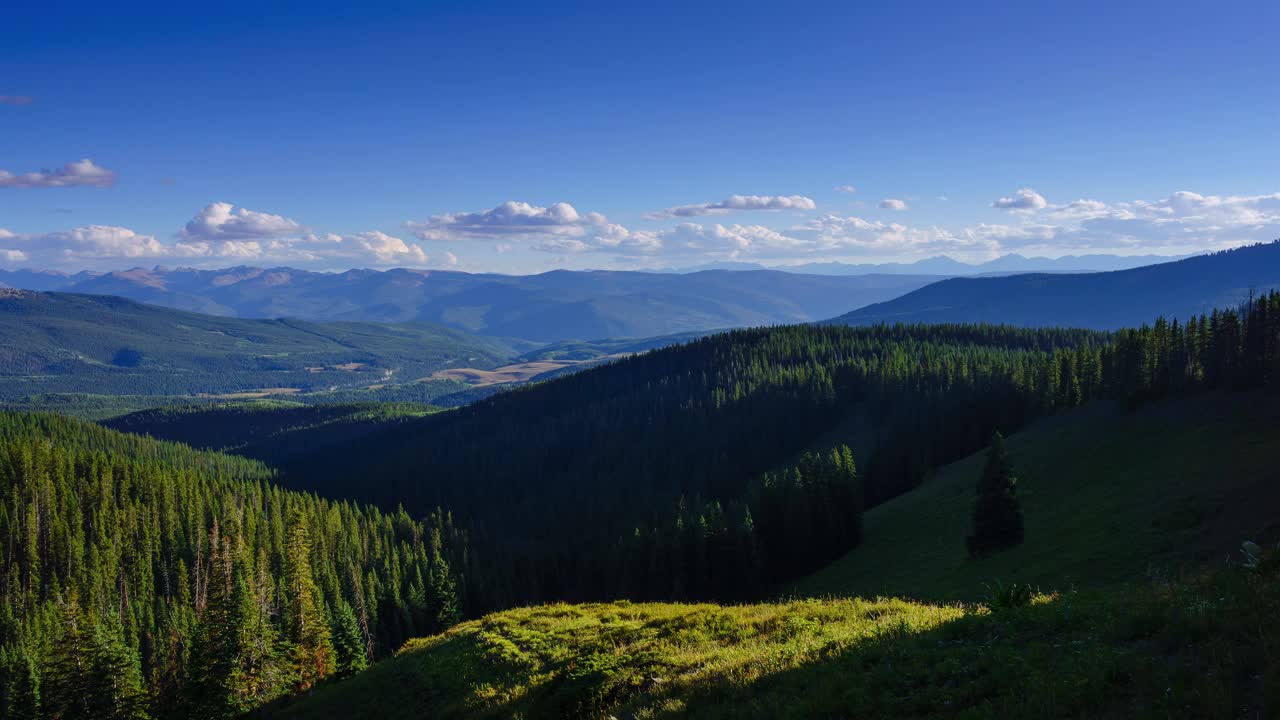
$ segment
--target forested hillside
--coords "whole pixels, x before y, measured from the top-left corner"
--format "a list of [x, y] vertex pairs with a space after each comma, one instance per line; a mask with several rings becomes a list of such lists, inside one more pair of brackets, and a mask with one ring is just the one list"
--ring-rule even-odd
[[447, 514], [434, 513], [423, 520], [278, 489], [265, 467], [253, 461], [150, 440], [51, 415], [0, 413], [0, 535], [7, 550], [0, 559], [0, 713], [9, 718], [228, 718], [277, 696], [305, 690], [326, 677], [354, 673], [411, 637], [444, 629], [457, 618], [456, 578], [465, 573], [467, 542]]
[[[255, 462], [120, 433], [56, 416], [0, 414], [0, 480], [5, 488], [0, 531], [11, 551], [0, 559], [0, 680], [7, 716], [84, 717], [224, 717], [357, 669], [412, 636], [435, 633], [461, 617], [551, 599], [755, 599], [839, 557], [883, 527], [863, 516], [924, 482], [931, 469], [983, 448], [995, 427], [1010, 432], [1050, 413], [1103, 399], [1127, 407], [1212, 388], [1267, 389], [1280, 378], [1280, 293], [1238, 309], [1108, 334], [971, 325], [771, 328], [727, 333], [639, 355], [425, 418], [399, 417], [351, 442], [336, 441], [328, 423], [289, 433], [288, 415], [239, 418], [230, 408], [220, 430], [233, 443], [254, 427], [303, 439], [313, 432], [331, 443], [312, 455], [285, 453], [283, 481], [329, 495], [378, 501], [382, 511], [277, 488], [270, 470]], [[581, 658], [584, 676], [556, 664], [546, 672], [576, 684], [568, 707], [615, 708], [674, 662], [662, 643], [638, 666], [631, 655], [593, 651]], [[742, 646], [743, 660], [758, 669], [757, 651], [793, 653], [792, 640], [809, 636], [802, 608], [770, 622], [767, 607], [758, 621], [741, 618], [765, 643]], [[578, 655], [542, 641], [549, 654], [525, 661], [527, 628], [493, 633], [480, 624], [486, 648], [515, 644], [519, 668]], [[1105, 608], [1096, 615], [1055, 615], [1051, 631], [1070, 643], [1081, 637], [1077, 622], [1125, 622]], [[720, 646], [731, 620], [719, 619], [686, 639]], [[828, 450], [807, 452], [815, 438], [862, 427]], [[873, 620], [851, 622], [848, 637], [886, 632]], [[488, 649], [471, 671], [494, 660]], [[951, 612], [925, 609], [922, 619]]]
[[49, 392], [167, 395], [232, 392], [261, 389], [300, 390], [361, 387], [394, 381], [407, 383], [446, 367], [495, 367], [516, 353], [509, 344], [430, 324], [314, 323], [291, 320], [245, 320], [210, 316], [150, 306], [119, 298], [0, 290], [0, 336], [6, 340], [0, 350], [0, 398], [9, 399]]
[[745, 272], [709, 271], [686, 274], [606, 271], [556, 271], [533, 275], [472, 274], [463, 272], [398, 269], [379, 271], [358, 268], [337, 274], [285, 268], [236, 267], [217, 270], [145, 268], [105, 273], [81, 273], [56, 284], [48, 274], [24, 272], [0, 277], [0, 281], [32, 289], [118, 296], [156, 305], [216, 315], [250, 318], [299, 318], [316, 321], [430, 322], [489, 336], [547, 342], [604, 338], [638, 338], [735, 327], [819, 320], [922, 287], [939, 278], [928, 274], [833, 277], [764, 270]]
[[986, 322], [1028, 326], [1086, 327], [1107, 330], [1136, 326], [1157, 316], [1182, 320], [1243, 302], [1250, 296], [1280, 287], [1280, 241], [1132, 269], [1101, 273], [1016, 275], [1007, 277], [955, 278], [941, 281], [894, 299], [863, 307], [835, 318], [830, 322], [854, 325], [902, 322], [946, 323], [951, 322]]
[[[447, 506], [469, 523], [486, 570], [472, 574], [462, 596], [469, 612], [550, 599], [597, 599], [622, 596], [638, 599], [742, 598], [834, 559], [858, 543], [857, 508], [874, 506], [919, 485], [930, 469], [985, 447], [995, 427], [1012, 433], [1033, 418], [1106, 397], [1125, 404], [1211, 387], [1252, 387], [1274, 383], [1280, 358], [1280, 300], [1273, 294], [1244, 309], [1218, 312], [1186, 324], [1165, 322], [1113, 334], [984, 326], [789, 327], [733, 332], [626, 359], [584, 373], [497, 396], [454, 412], [407, 422], [360, 440], [359, 447], [338, 445], [283, 468], [285, 483], [329, 495], [357, 497], [390, 506], [403, 502], [411, 513]], [[860, 429], [832, 452], [798, 456], [812, 440], [837, 427]]]
[[337, 404], [313, 406], [272, 400], [249, 401], [153, 408], [116, 417], [102, 422], [105, 426], [123, 432], [155, 436], [160, 439], [182, 443], [198, 448], [230, 453], [259, 460], [271, 466], [277, 466], [301, 455], [317, 452], [320, 448], [337, 442], [350, 443], [367, 434], [390, 425], [439, 411], [433, 406], [410, 403], [375, 403]]

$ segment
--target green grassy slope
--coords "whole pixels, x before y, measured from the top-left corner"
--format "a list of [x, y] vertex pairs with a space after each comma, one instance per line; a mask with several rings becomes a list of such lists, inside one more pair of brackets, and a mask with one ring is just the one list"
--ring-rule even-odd
[[[637, 604], [552, 605], [497, 613], [407, 645], [398, 656], [355, 678], [320, 689], [313, 696], [273, 710], [292, 718], [524, 717], [707, 717], [1266, 717], [1280, 709], [1280, 627], [1270, 620], [1280, 608], [1280, 578], [1258, 573], [1237, 566], [1242, 539], [1274, 541], [1280, 533], [1280, 466], [1280, 409], [1267, 395], [1212, 394], [1155, 403], [1132, 412], [1102, 403], [1041, 421], [1008, 440], [1018, 470], [1027, 528], [1026, 544], [980, 561], [966, 559], [963, 542], [982, 453], [941, 469], [921, 488], [866, 513], [864, 545], [787, 591], [820, 598], [744, 606]], [[1028, 606], [993, 611], [988, 607], [997, 583], [1032, 583], [1042, 590]], [[863, 600], [887, 595], [911, 596], [922, 600]]]
[[1009, 449], [1019, 477], [1019, 487], [1026, 523], [1025, 544], [981, 561], [968, 560], [965, 549], [975, 484], [983, 462], [983, 452], [938, 470], [921, 488], [869, 511], [864, 518], [865, 542], [848, 555], [794, 586], [793, 591], [803, 595], [899, 595], [936, 600], [974, 599], [994, 579], [1032, 583], [1047, 589], [1106, 583], [1196, 564], [1234, 551], [1242, 540], [1280, 535], [1280, 465], [1280, 406], [1268, 395], [1211, 395], [1159, 402], [1128, 413], [1110, 405], [1094, 405], [1044, 420], [1009, 438]]
[[396, 720], [414, 718], [695, 718], [931, 717], [1000, 718], [1267, 717], [1280, 706], [1280, 666], [1274, 652], [1280, 630], [1271, 617], [1280, 607], [1280, 584], [1273, 569], [1226, 568], [1207, 579], [1115, 591], [1038, 595], [1024, 606], [992, 610], [984, 606], [928, 605], [895, 600], [817, 600], [741, 606], [634, 604], [552, 605], [498, 613], [407, 644], [396, 657], [265, 714], [287, 718]]

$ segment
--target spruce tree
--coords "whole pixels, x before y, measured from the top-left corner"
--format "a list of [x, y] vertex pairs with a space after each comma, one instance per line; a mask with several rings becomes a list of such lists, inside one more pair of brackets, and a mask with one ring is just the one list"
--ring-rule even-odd
[[41, 710], [41, 694], [39, 669], [32, 655], [25, 646], [12, 647], [7, 659], [7, 680], [5, 691], [4, 717], [13, 720], [36, 720], [43, 716]]
[[142, 675], [137, 652], [125, 641], [122, 628], [118, 620], [111, 622], [98, 623], [91, 638], [89, 653], [91, 666], [88, 685], [89, 701], [93, 705], [92, 717], [101, 720], [146, 720], [149, 716], [147, 710], [147, 697], [143, 687]]
[[290, 626], [289, 640], [292, 645], [292, 661], [296, 690], [305, 690], [335, 671], [334, 649], [320, 590], [313, 576], [310, 557], [312, 548], [309, 528], [305, 512], [296, 507], [290, 515], [286, 560], [287, 564], [287, 597]]
[[1016, 491], [1016, 480], [1002, 435], [997, 431], [993, 437], [982, 474], [977, 485], [977, 497], [973, 514], [973, 534], [967, 538], [969, 554], [978, 556], [1017, 545], [1023, 541], [1024, 529], [1022, 513]]
[[362, 631], [355, 613], [350, 604], [340, 599], [334, 613], [335, 625], [333, 629], [334, 644], [337, 655], [337, 671], [339, 675], [350, 675], [365, 669], [368, 664], [366, 650]]
[[427, 599], [431, 623], [435, 632], [442, 631], [458, 623], [461, 617], [455, 582], [447, 562], [441, 557], [437, 555], [437, 561], [431, 571]]
[[45, 716], [53, 720], [73, 720], [91, 717], [94, 709], [90, 703], [90, 683], [91, 662], [85, 620], [77, 596], [73, 593], [62, 603], [62, 637], [55, 646], [44, 676], [47, 680], [45, 684], [44, 704]]

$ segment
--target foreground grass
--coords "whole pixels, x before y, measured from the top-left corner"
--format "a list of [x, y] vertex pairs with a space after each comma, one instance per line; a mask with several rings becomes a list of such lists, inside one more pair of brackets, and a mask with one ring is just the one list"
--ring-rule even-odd
[[1095, 717], [1267, 717], [1280, 710], [1280, 632], [1274, 620], [1280, 610], [1280, 583], [1273, 568], [1253, 571], [1233, 566], [1206, 578], [1115, 590], [1033, 596], [1025, 606], [993, 610], [984, 605], [932, 605], [896, 600], [813, 600], [741, 606], [618, 603], [544, 606], [503, 612], [463, 624], [442, 635], [410, 642], [394, 657], [349, 680], [328, 685], [274, 712], [293, 718], [522, 718]]
[[1030, 584], [1045, 590], [1096, 587], [1205, 566], [1234, 554], [1241, 540], [1280, 541], [1280, 404], [1267, 394], [1208, 394], [1154, 403], [1131, 412], [1103, 402], [1043, 420], [1010, 437], [1008, 447], [1019, 478], [1019, 491], [1026, 522], [1026, 540], [1021, 546], [977, 562], [966, 556], [965, 537], [970, 531], [974, 488], [984, 457], [982, 452], [939, 470], [918, 489], [866, 512], [864, 542], [842, 559], [782, 590], [801, 596], [856, 595], [894, 595], [945, 602], [980, 599], [993, 579]]

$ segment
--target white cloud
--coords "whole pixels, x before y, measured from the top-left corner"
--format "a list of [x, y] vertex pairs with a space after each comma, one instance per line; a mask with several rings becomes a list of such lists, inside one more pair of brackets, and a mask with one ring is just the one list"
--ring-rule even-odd
[[1020, 188], [1013, 197], [1002, 197], [992, 202], [992, 207], [1018, 212], [1033, 212], [1045, 208], [1048, 204], [1045, 198], [1033, 189], [1029, 188]]
[[851, 185], [841, 185], [833, 187], [833, 191], [846, 194], [855, 194], [857, 191], [856, 187]]
[[471, 213], [453, 213], [432, 216], [425, 221], [407, 223], [407, 227], [421, 240], [491, 239], [504, 237], [577, 236], [585, 235], [587, 227], [606, 225], [607, 219], [599, 213], [580, 214], [570, 203], [559, 202], [547, 207], [535, 206], [525, 202], [507, 201], [489, 210]]
[[130, 229], [115, 226], [91, 225], [68, 230], [39, 235], [11, 235], [7, 241], [28, 256], [56, 260], [156, 257], [166, 255], [166, 247], [153, 236], [139, 234]]
[[425, 265], [430, 259], [421, 246], [379, 231], [370, 231], [351, 235], [328, 234], [321, 236], [309, 235], [301, 241], [293, 244], [298, 251], [311, 253], [317, 258], [346, 258], [369, 261], [379, 265], [406, 264]]
[[859, 217], [829, 214], [812, 220], [791, 230], [793, 235], [808, 241], [811, 250], [831, 253], [864, 255], [881, 254], [905, 255], [944, 252], [972, 252], [989, 250], [990, 243], [982, 239], [954, 233], [940, 227], [916, 228], [901, 224], [867, 220]]
[[79, 161], [68, 163], [59, 169], [25, 173], [19, 175], [0, 169], [0, 188], [42, 188], [84, 186], [104, 188], [112, 186], [118, 177], [115, 172], [97, 165], [91, 160], [86, 158]]
[[224, 202], [215, 202], [208, 205], [186, 224], [179, 234], [181, 238], [197, 241], [254, 240], [283, 237], [299, 234], [305, 230], [301, 224], [282, 216], [240, 208], [236, 210], [233, 204]]
[[903, 200], [895, 198], [887, 198], [881, 200], [878, 204], [878, 208], [896, 211], [903, 211], [908, 209], [907, 203]]
[[722, 201], [672, 207], [645, 215], [650, 219], [659, 219], [727, 214], [740, 211], [769, 210], [814, 210], [817, 204], [809, 197], [797, 195], [784, 196], [734, 195]]
[[1111, 211], [1106, 204], [1098, 200], [1080, 199], [1063, 205], [1052, 206], [1047, 214], [1051, 219], [1062, 220], [1077, 220], [1105, 216]]
[[[74, 266], [119, 267], [120, 263], [148, 260], [183, 260], [206, 266], [221, 263], [291, 263], [306, 266], [331, 267], [364, 265], [385, 266], [393, 265], [422, 266], [429, 262], [429, 257], [420, 245], [375, 230], [348, 235], [308, 233], [293, 237], [250, 239], [189, 239], [184, 237], [173, 243], [164, 243], [151, 236], [121, 227], [93, 225], [44, 234], [20, 235], [0, 229], [0, 240], [8, 247], [0, 249], [5, 260], [47, 267]], [[447, 261], [456, 265], [456, 256]]]

